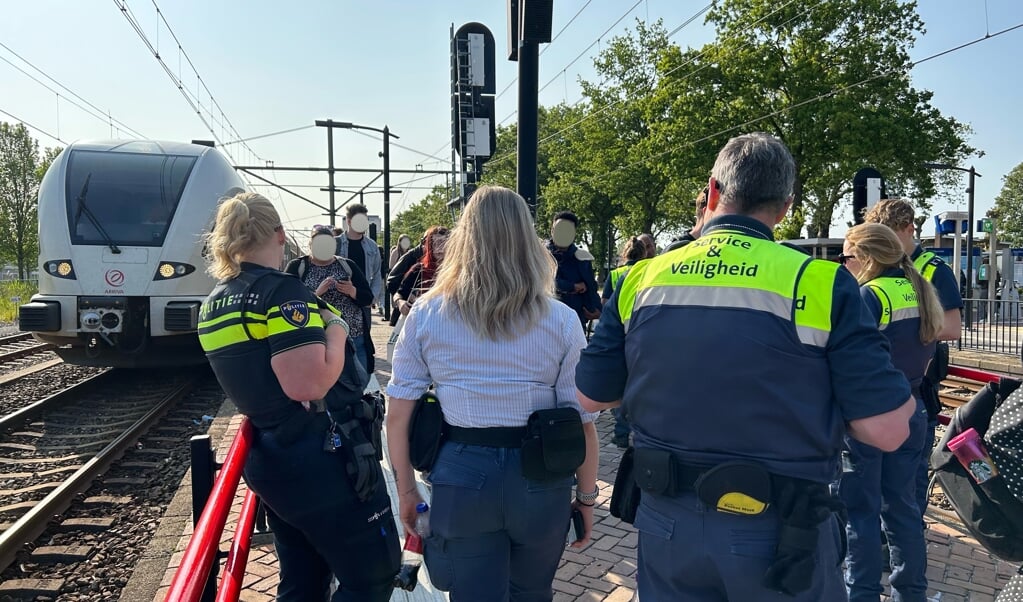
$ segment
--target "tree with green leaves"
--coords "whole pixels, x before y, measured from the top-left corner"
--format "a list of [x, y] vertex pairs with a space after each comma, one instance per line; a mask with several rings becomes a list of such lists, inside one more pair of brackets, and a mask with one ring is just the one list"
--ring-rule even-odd
[[901, 194], [923, 208], [948, 176], [924, 168], [922, 163], [938, 161], [956, 164], [976, 151], [965, 142], [970, 128], [930, 106], [932, 93], [911, 86], [909, 50], [924, 26], [916, 11], [916, 3], [897, 0], [834, 0], [824, 3], [805, 0], [781, 4], [768, 0], [722, 0], [707, 13], [707, 21], [716, 27], [717, 39], [704, 47], [665, 55], [657, 94], [666, 102], [668, 118], [657, 132], [658, 142], [671, 150], [661, 154], [677, 173], [693, 168], [693, 154], [700, 154], [704, 165], [713, 162], [712, 152], [734, 135], [757, 130], [773, 133], [787, 143], [798, 167], [793, 209], [804, 209], [808, 237], [827, 237], [839, 203], [851, 199], [851, 176], [863, 166], [876, 166], [889, 180], [901, 182]]
[[39, 246], [38, 235], [38, 190], [44, 174], [61, 149], [49, 148], [40, 154], [38, 142], [30, 135], [26, 127], [21, 124], [14, 125], [0, 122], [0, 258], [6, 263], [12, 263], [18, 266], [19, 279], [26, 279], [38, 261]]
[[403, 234], [408, 235], [413, 245], [417, 244], [427, 229], [432, 226], [439, 225], [450, 227], [454, 226], [454, 219], [452, 213], [447, 204], [451, 197], [451, 192], [449, 188], [444, 186], [436, 186], [428, 195], [418, 202], [409, 206], [392, 218], [391, 223], [391, 238], [392, 244], [397, 244], [398, 238]]
[[1003, 177], [1003, 187], [996, 199], [993, 210], [989, 212], [989, 216], [998, 219], [998, 239], [1003, 242], [1007, 242], [1013, 247], [1023, 247], [1023, 163], [1020, 163]]

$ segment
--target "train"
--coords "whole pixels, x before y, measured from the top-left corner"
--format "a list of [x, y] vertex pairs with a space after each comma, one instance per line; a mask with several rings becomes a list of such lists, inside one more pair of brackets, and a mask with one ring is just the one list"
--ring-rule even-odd
[[36, 339], [56, 345], [56, 353], [67, 363], [95, 366], [138, 368], [194, 365], [206, 362], [196, 335], [200, 305], [216, 283], [206, 272], [204, 235], [211, 227], [219, 200], [245, 190], [247, 186], [224, 155], [208, 144], [143, 140], [74, 142], [62, 151], [44, 175], [39, 192], [39, 289], [29, 302], [18, 307], [19, 329], [33, 334]]

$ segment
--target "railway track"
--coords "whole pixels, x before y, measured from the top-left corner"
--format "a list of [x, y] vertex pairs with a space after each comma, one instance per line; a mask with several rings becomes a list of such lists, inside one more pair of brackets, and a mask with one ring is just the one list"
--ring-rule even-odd
[[[144, 433], [160, 420], [161, 416], [196, 385], [203, 372], [154, 374], [108, 370], [0, 419], [0, 501], [0, 572], [12, 563], [19, 552], [43, 533], [55, 517], [68, 509], [80, 493], [89, 489], [122, 454], [134, 448]], [[46, 559], [46, 547], [33, 550], [33, 558]]]
[[0, 366], [18, 359], [52, 350], [56, 347], [53, 344], [41, 343], [32, 338], [31, 333], [23, 333], [19, 334], [0, 337]]
[[974, 381], [953, 376], [945, 379], [941, 384], [941, 388], [939, 392], [939, 398], [943, 405], [950, 409], [954, 410], [966, 403], [978, 392], [983, 388], [984, 384]]

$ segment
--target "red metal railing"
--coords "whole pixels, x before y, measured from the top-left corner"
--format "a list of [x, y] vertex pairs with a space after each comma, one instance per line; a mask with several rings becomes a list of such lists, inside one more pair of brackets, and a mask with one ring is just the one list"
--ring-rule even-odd
[[986, 383], [997, 382], [1001, 379], [1003, 375], [972, 368], [956, 366], [949, 366], [948, 371], [949, 375], [978, 381]]
[[220, 587], [217, 592], [216, 602], [238, 602], [245, 574], [258, 505], [258, 498], [250, 489], [246, 495], [240, 513], [230, 551], [226, 561], [225, 573]]
[[[217, 561], [220, 539], [234, 499], [246, 458], [254, 436], [254, 430], [246, 417], [236, 434], [223, 465], [218, 474], [208, 501], [190, 539], [165, 598], [165, 602], [197, 602], [201, 598], [213, 564]], [[246, 519], [249, 525], [242, 542], [237, 535], [228, 562], [228, 574], [225, 578], [225, 584], [235, 588], [234, 598], [218, 596], [217, 600], [237, 600], [239, 589], [248, 555], [249, 541], [255, 514], [255, 500], [250, 491], [242, 510], [243, 520], [239, 520], [238, 530], [242, 530]]]

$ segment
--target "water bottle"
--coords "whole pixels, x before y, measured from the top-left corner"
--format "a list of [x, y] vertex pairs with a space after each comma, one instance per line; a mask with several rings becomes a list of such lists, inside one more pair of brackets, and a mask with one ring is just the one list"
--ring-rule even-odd
[[423, 540], [430, 535], [429, 514], [429, 504], [422, 502], [416, 505], [417, 516], [415, 524], [415, 532], [406, 534], [406, 539], [402, 554], [402, 565], [395, 579], [394, 587], [408, 591], [412, 591], [416, 588], [418, 571], [423, 561]]

